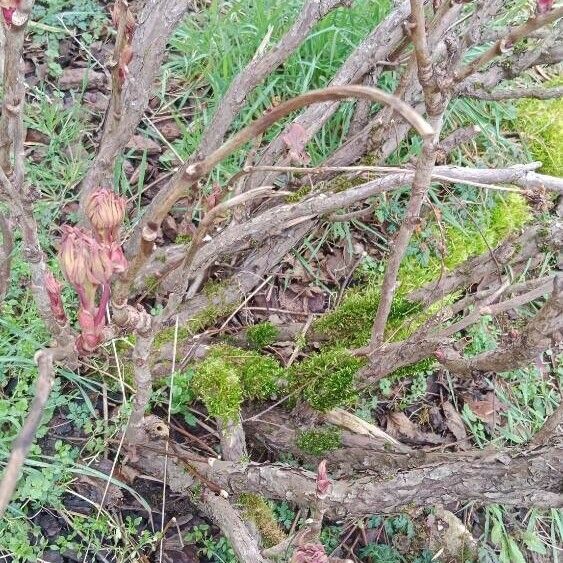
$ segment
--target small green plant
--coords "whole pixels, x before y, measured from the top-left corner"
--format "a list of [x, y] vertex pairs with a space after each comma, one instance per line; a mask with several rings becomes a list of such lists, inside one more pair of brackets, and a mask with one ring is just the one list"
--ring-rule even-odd
[[367, 545], [360, 549], [359, 554], [365, 561], [369, 561], [375, 563], [402, 563], [403, 559], [398, 551], [394, 548], [386, 544], [382, 544], [368, 543]]
[[226, 537], [222, 536], [216, 539], [211, 534], [209, 524], [200, 524], [195, 526], [186, 534], [185, 539], [188, 543], [195, 544], [198, 548], [198, 553], [206, 557], [208, 560], [219, 563], [239, 563], [231, 546]]
[[[183, 371], [175, 373], [173, 377], [174, 384], [172, 392], [171, 411], [172, 414], [181, 414], [188, 425], [194, 426], [196, 422], [195, 418], [188, 408], [195, 398], [193, 384], [192, 382], [196, 372], [192, 369], [188, 369]], [[155, 393], [152, 400], [155, 404], [159, 404], [168, 407], [170, 388], [172, 377], [170, 376], [160, 382], [160, 386]]]
[[343, 349], [327, 349], [311, 356], [299, 363], [294, 365], [290, 371], [290, 387], [297, 389], [305, 385], [302, 395], [315, 410], [326, 411], [336, 407], [351, 403], [357, 395], [354, 386], [355, 375], [363, 364], [363, 360], [353, 356], [347, 351]]
[[294, 521], [296, 517], [296, 511], [285, 501], [275, 503], [274, 508], [274, 512], [277, 519], [285, 530], [290, 530]]
[[508, 533], [503, 520], [503, 512], [501, 507], [497, 505], [492, 505], [486, 508], [487, 520], [489, 536], [490, 541], [495, 547], [499, 549], [499, 563], [525, 563], [526, 560], [514, 537]]
[[320, 457], [329, 451], [336, 449], [341, 446], [341, 436], [340, 432], [337, 428], [327, 426], [326, 428], [318, 427], [320, 428], [300, 432], [296, 441], [296, 445], [304, 452], [308, 454]]
[[279, 333], [279, 329], [270, 322], [264, 322], [248, 327], [246, 332], [247, 340], [252, 347], [256, 349], [261, 349], [274, 343], [278, 337]]

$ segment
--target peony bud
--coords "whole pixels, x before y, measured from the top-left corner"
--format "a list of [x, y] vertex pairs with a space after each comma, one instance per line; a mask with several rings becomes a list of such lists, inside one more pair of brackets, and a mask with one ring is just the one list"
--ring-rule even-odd
[[123, 84], [125, 80], [129, 73], [129, 69], [128, 66], [131, 61], [133, 57], [133, 52], [132, 48], [129, 44], [125, 44], [123, 48], [120, 55], [118, 64], [119, 76], [120, 82]]
[[15, 12], [21, 5], [21, 0], [0, 0], [0, 8], [2, 9], [2, 13], [7, 27], [11, 27], [13, 23], [13, 16]]
[[328, 563], [329, 559], [322, 544], [316, 543], [309, 543], [297, 548], [292, 556], [291, 563]]
[[537, 0], [537, 3], [536, 10], [538, 14], [544, 14], [548, 12], [552, 9], [554, 1], [552, 0]]
[[319, 499], [324, 499], [329, 494], [331, 487], [331, 483], [328, 476], [327, 469], [327, 464], [326, 460], [322, 460], [318, 465], [316, 485], [316, 494]]
[[86, 204], [86, 214], [90, 222], [96, 231], [100, 240], [106, 243], [111, 243], [117, 240], [119, 228], [125, 216], [125, 200], [110, 190], [101, 188], [92, 193]]
[[66, 325], [67, 319], [62, 300], [61, 291], [62, 286], [50, 271], [46, 271], [44, 277], [45, 287], [49, 298], [51, 309], [56, 320], [61, 325]]
[[89, 262], [91, 250], [91, 245], [95, 242], [94, 239], [80, 228], [63, 225], [62, 229], [63, 231], [59, 253], [59, 259], [61, 267], [68, 281], [74, 286], [79, 286], [88, 281]]
[[113, 265], [110, 259], [110, 255], [107, 247], [102, 245], [93, 239], [89, 245], [90, 254], [89, 256], [87, 273], [89, 282], [95, 285], [104, 285], [110, 280], [113, 273]]
[[121, 273], [125, 271], [128, 265], [128, 263], [126, 259], [122, 249], [119, 243], [112, 243], [109, 248], [109, 257], [113, 267], [113, 271], [116, 273]]

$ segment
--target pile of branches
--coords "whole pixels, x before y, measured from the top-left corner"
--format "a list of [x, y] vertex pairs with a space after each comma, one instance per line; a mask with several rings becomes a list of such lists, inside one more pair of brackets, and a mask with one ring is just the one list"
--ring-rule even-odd
[[[327, 87], [283, 101], [235, 133], [231, 129], [248, 96], [304, 42], [317, 22], [335, 9], [350, 6], [349, 0], [306, 0], [298, 18], [277, 44], [258, 52], [233, 81], [217, 107], [196, 151], [183, 163], [134, 219], [134, 229], [123, 249], [119, 230], [128, 209], [113, 187], [113, 167], [144, 116], [172, 32], [188, 13], [198, 8], [189, 0], [146, 0], [136, 19], [125, 0], [117, 0], [111, 11], [117, 36], [111, 61], [112, 91], [97, 152], [79, 188], [80, 226], [63, 226], [59, 263], [79, 299], [78, 323], [73, 327], [62, 304], [61, 284], [49, 270], [39, 241], [32, 186], [26, 182], [24, 149], [25, 127], [24, 39], [34, 0], [3, 0], [1, 17], [5, 35], [4, 92], [0, 122], [0, 199], [9, 209], [0, 215], [3, 243], [0, 249], [0, 290], [6, 294], [13, 240], [8, 225], [15, 223], [20, 230], [37, 309], [51, 336], [50, 346], [37, 352], [38, 381], [28, 418], [13, 446], [0, 487], [0, 517], [8, 505], [49, 395], [56, 363], [71, 367], [117, 336], [135, 335], [133, 357], [135, 389], [133, 408], [122, 442], [132, 465], [165, 481], [175, 491], [188, 493], [196, 485], [205, 492], [192, 496], [201, 510], [223, 530], [241, 561], [267, 561], [281, 553], [292, 553], [293, 561], [329, 561], [318, 540], [323, 518], [393, 512], [406, 505], [429, 506], [456, 500], [542, 507], [562, 507], [561, 482], [562, 457], [561, 409], [554, 414], [531, 444], [517, 449], [480, 452], [416, 452], [373, 431], [362, 432], [340, 412], [323, 415], [344, 426], [354, 439], [329, 454], [316, 473], [280, 464], [249, 462], [246, 451], [246, 432], [281, 451], [291, 451], [296, 426], [291, 417], [284, 418], [282, 432], [265, 431], [259, 419], [219, 426], [222, 459], [206, 458], [169, 440], [167, 423], [146, 415], [153, 383], [151, 360], [155, 335], [164, 328], [184, 325], [215, 302], [200, 289], [217, 262], [231, 260], [231, 275], [223, 280], [221, 305], [238, 305], [278, 266], [286, 254], [331, 213], [354, 208], [378, 194], [411, 187], [403, 220], [390, 246], [369, 345], [350, 352], [368, 360], [359, 375], [361, 385], [370, 385], [399, 368], [432, 356], [458, 376], [510, 370], [529, 363], [554, 345], [563, 327], [563, 277], [558, 273], [514, 284], [517, 274], [541, 264], [547, 253], [561, 250], [562, 227], [557, 217], [548, 225], [538, 226], [441, 276], [439, 280], [410, 294], [408, 299], [428, 307], [458, 290], [472, 289], [431, 317], [403, 342], [386, 342], [384, 337], [403, 257], [417, 227], [431, 185], [461, 183], [486, 188], [509, 184], [533, 200], [551, 192], [562, 198], [563, 180], [535, 172], [541, 163], [491, 169], [444, 165], [447, 154], [479, 133], [472, 126], [442, 136], [443, 118], [452, 102], [460, 97], [499, 101], [527, 97], [546, 99], [561, 96], [562, 88], [505, 86], [537, 65], [557, 65], [563, 58], [561, 31], [562, 8], [543, 0], [521, 21], [492, 26], [506, 15], [503, 0], [442, 1], [400, 0], [345, 61]], [[198, 191], [221, 161], [238, 151], [247, 151], [246, 164], [228, 183], [223, 200], [206, 210], [188, 245], [155, 246], [162, 223], [178, 200]], [[232, 500], [243, 492], [292, 501], [310, 510], [311, 517], [299, 533], [265, 552]], [[466, 359], [453, 337], [485, 315], [510, 311], [545, 296], [535, 317], [523, 319], [517, 335], [494, 350]], [[314, 169], [303, 165], [304, 145], [324, 126], [343, 100], [357, 100], [348, 140]], [[386, 160], [409, 134], [419, 136], [422, 149], [412, 166], [385, 167]], [[314, 188], [306, 197], [289, 204], [284, 198], [289, 193], [275, 186], [289, 172]], [[372, 178], [343, 190], [330, 190], [330, 180], [347, 173]], [[401, 78], [392, 94], [373, 86], [390, 66]], [[156, 275], [161, 309], [154, 314], [142, 301]], [[283, 134], [265, 144], [262, 136], [274, 123], [293, 115]], [[379, 165], [364, 167], [355, 165], [368, 153]], [[327, 473], [346, 465], [337, 480]]]

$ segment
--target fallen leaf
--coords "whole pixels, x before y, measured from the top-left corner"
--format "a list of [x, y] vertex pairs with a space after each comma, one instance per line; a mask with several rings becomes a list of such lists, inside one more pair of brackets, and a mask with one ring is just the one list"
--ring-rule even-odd
[[75, 68], [68, 67], [64, 69], [62, 74], [59, 79], [59, 89], [64, 90], [83, 88], [84, 84], [88, 88], [98, 88], [105, 85], [106, 77], [104, 73], [95, 71], [88, 68], [75, 67]]
[[397, 438], [415, 444], [428, 444], [435, 445], [445, 443], [446, 439], [436, 434], [421, 431], [403, 412], [392, 412], [387, 415], [387, 432]]
[[469, 409], [481, 420], [489, 425], [494, 426], [499, 423], [500, 417], [500, 413], [505, 410], [506, 407], [500, 402], [493, 392], [488, 392], [482, 400], [475, 400], [469, 399], [465, 401]]
[[167, 215], [162, 223], [162, 230], [165, 236], [171, 241], [175, 241], [178, 235], [178, 227], [175, 219], [171, 215]]
[[156, 142], [150, 138], [139, 135], [134, 135], [129, 141], [126, 146], [127, 149], [131, 149], [135, 151], [142, 152], [146, 151], [150, 155], [159, 154], [162, 150], [160, 145]]
[[468, 449], [469, 445], [465, 426], [461, 417], [454, 407], [450, 402], [444, 402], [442, 405], [447, 427], [459, 443], [458, 448], [463, 450]]
[[156, 124], [157, 128], [165, 139], [170, 140], [174, 140], [182, 137], [182, 131], [176, 122], [172, 119], [167, 119]]
[[289, 126], [287, 133], [282, 134], [282, 139], [289, 150], [288, 155], [294, 163], [308, 164], [310, 161], [310, 157], [306, 151], [305, 146], [307, 139], [307, 133], [304, 127], [296, 123], [294, 123]]

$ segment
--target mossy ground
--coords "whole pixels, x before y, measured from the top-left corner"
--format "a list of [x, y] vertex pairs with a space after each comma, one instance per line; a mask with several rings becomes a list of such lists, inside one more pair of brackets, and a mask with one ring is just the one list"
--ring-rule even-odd
[[[523, 99], [517, 103], [517, 114], [516, 127], [521, 137], [534, 159], [543, 162], [541, 172], [559, 177], [563, 176], [563, 98], [550, 100]], [[563, 75], [546, 86], [554, 87], [563, 85]]]
[[[406, 299], [409, 292], [435, 280], [444, 272], [450, 271], [469, 258], [485, 252], [490, 248], [494, 248], [508, 235], [521, 229], [531, 218], [531, 212], [524, 198], [516, 194], [511, 193], [507, 195], [498, 197], [494, 205], [481, 220], [481, 224], [470, 224], [463, 227], [448, 225], [444, 230], [444, 251], [442, 255], [436, 252], [422, 258], [416, 250], [421, 241], [415, 236], [411, 246], [412, 251], [403, 260], [399, 271], [398, 286], [390, 313], [386, 336], [391, 340], [399, 341], [409, 336], [431, 315], [448, 302], [440, 302], [422, 312], [420, 305]], [[380, 296], [381, 276], [377, 275], [370, 279], [365, 286], [352, 288], [348, 290], [342, 302], [336, 309], [320, 318], [315, 324], [315, 329], [329, 337], [330, 341], [339, 345], [357, 347], [366, 345], [369, 341], [372, 323], [379, 304]], [[437, 225], [430, 228], [436, 230], [436, 240], [441, 240]], [[457, 297], [449, 295], [449, 301]]]

